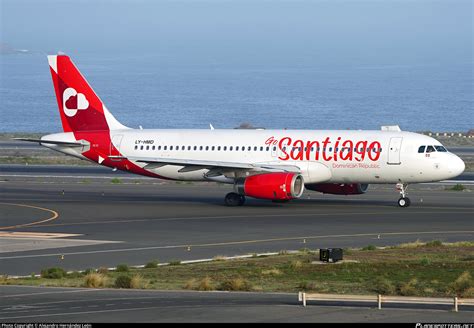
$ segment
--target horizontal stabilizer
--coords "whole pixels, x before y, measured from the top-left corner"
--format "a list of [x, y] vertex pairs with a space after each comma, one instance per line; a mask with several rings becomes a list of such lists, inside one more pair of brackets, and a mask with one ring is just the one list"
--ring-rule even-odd
[[86, 146], [86, 144], [81, 142], [70, 142], [62, 141], [46, 140], [42, 139], [24, 138], [13, 138], [11, 139], [17, 140], [31, 142], [37, 142], [41, 144], [52, 144], [68, 146], [73, 147], [79, 147]]

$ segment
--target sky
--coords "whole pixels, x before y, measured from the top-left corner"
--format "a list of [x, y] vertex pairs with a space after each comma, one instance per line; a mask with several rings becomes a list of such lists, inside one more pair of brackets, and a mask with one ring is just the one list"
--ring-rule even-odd
[[381, 1], [335, 0], [320, 1], [204, 0], [159, 1], [129, 0], [123, 1], [101, 0], [88, 1], [84, 0], [65, 1], [51, 0], [1, 0], [1, 41], [14, 47], [46, 52], [63, 51], [67, 53], [155, 53], [193, 61], [226, 61], [238, 63], [262, 63], [279, 65], [290, 62], [304, 64], [316, 61], [322, 64], [361, 62], [367, 63], [414, 62], [472, 61], [473, 41], [473, 1], [457, 0], [434, 1], [430, 0], [385, 0]]

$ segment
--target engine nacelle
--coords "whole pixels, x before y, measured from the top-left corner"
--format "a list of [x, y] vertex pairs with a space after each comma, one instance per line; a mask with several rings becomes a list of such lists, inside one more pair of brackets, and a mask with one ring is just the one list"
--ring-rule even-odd
[[347, 195], [351, 195], [362, 194], [366, 193], [368, 189], [369, 184], [361, 184], [357, 183], [351, 184], [331, 184], [328, 183], [324, 184], [316, 184], [306, 185], [307, 189], [316, 191], [329, 194]]
[[264, 199], [279, 200], [288, 200], [298, 198], [303, 194], [304, 188], [304, 181], [302, 175], [295, 173], [265, 173], [237, 179], [235, 183], [235, 191], [241, 195]]

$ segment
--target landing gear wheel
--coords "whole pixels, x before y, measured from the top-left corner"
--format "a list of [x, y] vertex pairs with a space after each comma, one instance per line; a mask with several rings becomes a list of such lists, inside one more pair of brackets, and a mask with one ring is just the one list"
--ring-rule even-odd
[[398, 206], [401, 207], [409, 207], [411, 203], [410, 199], [407, 197], [406, 196], [406, 190], [408, 186], [407, 184], [404, 184], [400, 182], [401, 183], [397, 183], [396, 188], [400, 193], [400, 197], [398, 201]]
[[398, 202], [399, 207], [409, 207], [411, 203], [410, 199], [407, 197], [403, 197], [399, 199]]
[[229, 193], [225, 196], [225, 204], [228, 206], [240, 206], [244, 204], [245, 199], [244, 197], [236, 193], [233, 192]]

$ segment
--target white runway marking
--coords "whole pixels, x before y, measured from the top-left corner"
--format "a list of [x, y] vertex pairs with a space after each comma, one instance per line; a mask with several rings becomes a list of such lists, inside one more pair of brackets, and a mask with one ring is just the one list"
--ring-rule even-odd
[[[49, 294], [68, 293], [76, 293], [85, 292], [100, 291], [100, 289], [93, 289], [65, 290], [61, 289], [63, 290], [58, 291], [48, 292], [31, 293], [23, 294], [1, 295], [0, 294], [0, 298], [19, 297], [28, 296], [45, 295]], [[36, 288], [45, 289], [42, 287], [38, 287]], [[25, 286], [23, 287], [27, 287], [31, 288], [31, 286]], [[14, 286], [17, 287], [19, 286]]]
[[272, 242], [295, 240], [301, 240], [305, 239], [307, 240], [331, 238], [363, 237], [378, 236], [389, 236], [418, 235], [441, 234], [472, 234], [474, 231], [465, 230], [463, 231], [433, 231], [425, 232], [427, 231], [415, 232], [386, 232], [374, 233], [352, 234], [331, 235], [309, 236], [290, 237], [274, 238], [255, 240], [236, 241], [199, 244], [190, 244], [155, 246], [134, 248], [114, 249], [78, 252], [41, 254], [37, 255], [30, 255], [10, 256], [0, 257], [0, 260], [26, 258], [30, 258], [47, 257], [65, 255], [65, 256], [90, 254], [109, 253], [129, 252], [160, 249], [171, 249], [191, 247], [209, 247], [233, 245]]
[[0, 317], [0, 320], [5, 320], [23, 318], [39, 317], [52, 316], [56, 316], [77, 315], [82, 314], [103, 313], [114, 312], [133, 311], [140, 310], [153, 309], [158, 307], [160, 306], [154, 306], [152, 307], [130, 308], [116, 309], [110, 310], [88, 311], [75, 312], [65, 313], [59, 313], [35, 315], [22, 316], [4, 317]]

